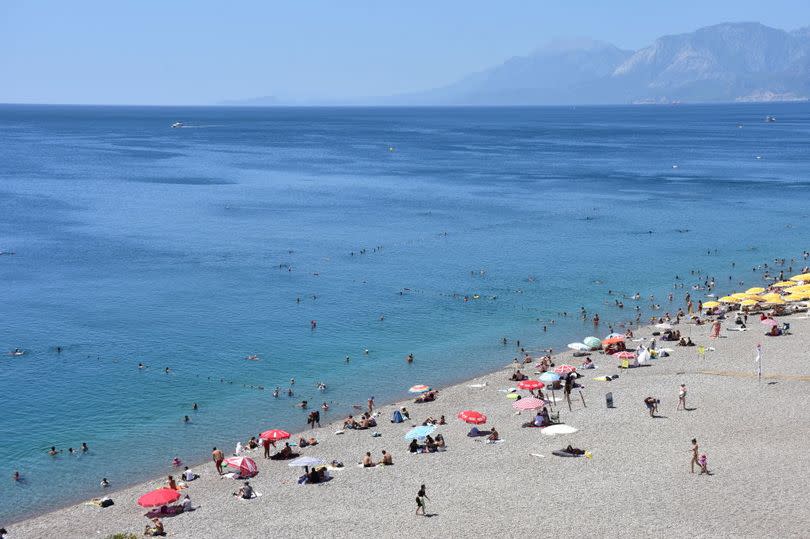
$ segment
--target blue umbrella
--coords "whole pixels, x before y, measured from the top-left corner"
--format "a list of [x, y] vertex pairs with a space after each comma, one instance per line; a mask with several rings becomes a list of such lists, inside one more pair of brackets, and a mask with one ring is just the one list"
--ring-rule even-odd
[[434, 432], [436, 427], [432, 425], [426, 425], [424, 426], [418, 426], [413, 428], [406, 434], [404, 438], [405, 440], [418, 439], [424, 438]]
[[560, 380], [560, 376], [552, 372], [547, 371], [540, 375], [539, 380], [545, 383], [551, 383], [556, 382]]

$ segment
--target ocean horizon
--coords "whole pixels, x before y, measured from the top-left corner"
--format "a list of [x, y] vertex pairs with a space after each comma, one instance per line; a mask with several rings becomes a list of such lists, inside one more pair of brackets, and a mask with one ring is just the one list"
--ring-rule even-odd
[[[808, 102], [718, 105], [530, 107], [165, 107], [0, 105], [0, 272], [3, 300], [0, 304], [0, 391], [7, 397], [0, 450], [7, 460], [8, 480], [0, 480], [0, 521], [12, 521], [102, 494], [102, 476], [118, 488], [170, 472], [174, 456], [190, 464], [205, 461], [214, 445], [230, 452], [236, 443], [269, 428], [304, 431], [307, 413], [295, 405], [331, 403], [326, 420], [341, 418], [373, 395], [379, 403], [402, 399], [412, 384], [448, 385], [495, 369], [522, 355], [516, 341], [531, 354], [620, 328], [635, 320], [678, 310], [666, 295], [707, 297], [690, 287], [713, 277], [720, 292], [761, 283], [752, 267], [805, 250], [810, 186]], [[71, 456], [66, 452], [84, 442], [91, 451]], [[46, 454], [51, 445], [65, 451], [55, 458]], [[20, 470], [26, 481], [11, 482], [12, 471]], [[602, 320], [596, 328], [589, 318], [596, 312]], [[613, 300], [627, 296], [623, 310]]]

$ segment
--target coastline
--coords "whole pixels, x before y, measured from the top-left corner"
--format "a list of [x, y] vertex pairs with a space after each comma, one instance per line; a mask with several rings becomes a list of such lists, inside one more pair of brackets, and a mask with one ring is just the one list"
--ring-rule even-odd
[[[481, 452], [491, 448], [476, 444], [462, 436], [467, 428], [454, 417], [462, 405], [481, 410], [490, 415], [490, 426], [496, 419], [499, 430], [506, 441], [490, 449], [507, 449], [499, 452], [499, 461], [505, 455], [514, 454], [495, 467], [494, 485], [502, 486], [503, 476], [510, 469], [509, 462], [526, 460], [526, 451], [514, 448], [510, 442], [519, 445], [527, 438], [530, 447], [536, 442], [555, 442], [559, 445], [569, 440], [582, 440], [579, 434], [559, 438], [542, 436], [533, 429], [519, 429], [520, 417], [515, 418], [511, 407], [497, 390], [509, 385], [504, 375], [510, 371], [510, 365], [440, 389], [440, 396], [435, 402], [419, 405], [412, 404], [411, 399], [387, 403], [376, 408], [382, 411], [378, 430], [384, 435], [379, 438], [369, 438], [369, 431], [350, 431], [340, 436], [334, 436], [335, 420], [307, 433], [314, 432], [321, 444], [303, 450], [302, 454], [324, 457], [327, 461], [336, 458], [346, 463], [346, 468], [333, 473], [334, 479], [325, 485], [300, 487], [293, 483], [297, 473], [282, 462], [266, 461], [255, 455], [261, 473], [251, 482], [266, 496], [256, 501], [264, 515], [276, 514], [276, 503], [295, 513], [294, 502], [298, 494], [309, 494], [321, 489], [344, 496], [356, 494], [351, 485], [340, 486], [345, 478], [378, 471], [358, 470], [352, 465], [361, 457], [363, 448], [359, 441], [366, 441], [367, 445], [388, 446], [396, 458], [393, 470], [400, 480], [412, 475], [415, 483], [417, 476], [432, 475], [419, 467], [430, 466], [422, 461], [429, 460], [441, 461], [444, 466], [451, 467], [451, 461], [464, 460], [483, 466], [494, 465], [481, 459]], [[601, 368], [587, 373], [584, 382], [588, 408], [582, 408], [576, 401], [573, 411], [562, 410], [561, 420], [576, 424], [585, 421], [591, 411], [605, 412], [601, 392], [609, 390], [619, 390], [617, 397], [619, 409], [636, 408], [625, 401], [620, 395], [646, 378], [657, 378], [664, 374], [668, 380], [676, 377], [689, 378], [690, 392], [700, 393], [699, 385], [713, 386], [721, 401], [736, 402], [735, 396], [723, 382], [734, 381], [728, 385], [750, 385], [744, 378], [738, 379], [700, 373], [701, 369], [688, 365], [694, 362], [695, 348], [676, 348], [671, 357], [654, 361], [650, 367], [621, 372], [619, 379], [609, 384], [591, 381], [590, 372], [600, 375], [616, 373], [615, 360], [611, 362], [604, 356], [593, 354]], [[163, 482], [158, 478], [116, 490], [109, 493], [117, 504], [107, 510], [80, 505], [74, 505], [18, 521], [8, 527], [15, 537], [43, 537], [44, 532], [58, 529], [63, 537], [84, 537], [88, 534], [111, 533], [118, 531], [139, 532], [135, 523], [141, 527], [147, 521], [142, 515], [145, 511], [134, 504], [134, 498]], [[208, 525], [216, 526], [217, 518], [210, 509], [211, 504], [220, 504], [236, 509], [245, 519], [242, 535], [258, 536], [261, 525], [257, 518], [250, 517], [254, 502], [241, 502], [225, 496], [224, 490], [236, 488], [237, 482], [222, 480], [215, 478], [210, 461], [193, 467], [202, 478], [190, 484], [189, 493], [195, 506], [202, 501], [201, 508], [191, 513], [164, 520], [169, 535], [180, 537], [208, 536]], [[448, 425], [439, 430], [448, 438], [449, 449], [446, 453], [412, 456], [404, 453], [401, 435], [411, 424], [418, 423], [427, 415], [437, 416], [440, 411], [447, 417]], [[790, 317], [794, 335], [766, 343], [767, 347], [782, 348], [782, 352], [768, 351], [766, 373], [772, 368], [778, 368], [783, 374], [808, 375], [807, 367], [790, 362], [789, 356], [798, 357], [798, 352], [806, 347], [810, 326], [805, 315]], [[757, 324], [752, 324], [752, 330], [746, 334], [722, 333], [727, 338], [716, 341], [717, 350], [729, 346], [732, 356], [743, 350], [751, 351], [751, 344], [761, 332]], [[391, 410], [404, 404], [408, 407], [414, 420], [401, 425], [391, 425], [388, 420]], [[595, 461], [604, 458], [605, 447], [600, 447], [599, 440], [606, 437], [595, 432], [592, 445], [585, 448], [593, 452]], [[723, 358], [724, 365], [712, 365], [751, 373], [752, 361], [746, 361], [742, 371], [734, 358]], [[785, 379], [772, 386], [763, 383], [756, 395], [770, 387], [777, 388], [775, 395], [779, 395], [779, 386], [789, 387], [803, 382]], [[541, 463], [529, 455], [527, 464], [560, 465], [569, 463], [558, 463], [543, 449], [544, 456]], [[339, 514], [343, 505], [326, 507], [316, 504], [319, 510], [326, 516]], [[692, 333], [701, 333], [694, 338], [706, 341], [707, 326], [693, 326]], [[808, 408], [794, 402], [793, 412], [806, 420]], [[558, 361], [569, 361], [572, 357], [570, 350], [554, 355]], [[649, 337], [653, 327], [645, 326], [635, 332], [637, 336]], [[334, 536], [348, 536], [350, 528], [341, 525], [335, 531]], [[402, 514], [394, 513], [396, 519], [412, 522], [412, 517], [403, 509]], [[448, 468], [447, 473], [454, 481], [464, 481], [457, 471]], [[486, 387], [472, 390], [469, 384], [488, 382]], [[635, 423], [640, 418], [634, 413], [622, 422]], [[367, 481], [362, 479], [353, 486], [370, 488]], [[398, 473], [408, 467], [412, 473], [405, 477]], [[269, 501], [271, 492], [281, 494], [272, 498], [272, 504], [260, 504]], [[462, 513], [469, 511], [457, 501], [458, 510]], [[680, 444], [688, 449], [688, 441], [678, 440]], [[798, 395], [799, 401], [806, 402], [807, 396]], [[295, 527], [285, 528], [288, 533], [295, 533]], [[711, 481], [724, 482], [721, 478], [706, 478]], [[450, 511], [446, 507], [439, 515], [444, 516]], [[309, 516], [316, 520], [322, 518], [316, 513]], [[612, 472], [607, 475], [617, 481], [616, 474]], [[729, 475], [729, 471], [720, 471], [719, 476]], [[788, 389], [795, 401], [796, 391]], [[644, 412], [640, 409], [636, 412], [644, 419]], [[581, 459], [557, 459], [564, 461], [578, 461]], [[379, 458], [379, 451], [374, 451], [374, 459]], [[73, 530], [68, 523], [72, 523], [79, 528]], [[276, 480], [278, 476], [284, 478], [279, 484]], [[394, 527], [390, 533], [398, 536]], [[710, 424], [704, 424], [703, 429], [710, 428]], [[285, 492], [289, 488], [298, 489], [291, 492]], [[208, 523], [200, 529], [201, 521]], [[708, 417], [709, 423], [717, 418]], [[395, 489], [399, 485], [386, 485]], [[574, 445], [585, 446], [580, 441]], [[505, 492], [498, 488], [499, 495]], [[701, 415], [699, 406], [697, 415]]]

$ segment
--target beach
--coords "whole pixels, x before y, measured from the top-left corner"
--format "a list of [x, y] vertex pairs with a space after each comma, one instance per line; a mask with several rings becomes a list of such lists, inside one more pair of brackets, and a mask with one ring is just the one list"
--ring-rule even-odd
[[[573, 434], [552, 436], [519, 425], [533, 418], [533, 412], [516, 413], [503, 390], [513, 387], [511, 366], [442, 390], [434, 403], [415, 404], [411, 401], [381, 406], [378, 428], [334, 434], [340, 424], [305, 432], [318, 438], [319, 445], [302, 449], [300, 454], [344, 462], [344, 468], [332, 471], [333, 480], [318, 485], [297, 485], [299, 469], [261, 458], [261, 450], [244, 453], [256, 459], [260, 473], [250, 481], [261, 497], [244, 501], [231, 496], [242, 482], [219, 477], [211, 463], [195, 468], [201, 477], [188, 485], [195, 511], [163, 519], [169, 537], [252, 537], [315, 534], [333, 537], [410, 537], [416, 533], [454, 537], [490, 534], [513, 537], [549, 530], [561, 537], [625, 537], [654, 536], [753, 537], [775, 532], [781, 537], [804, 537], [810, 529], [810, 514], [806, 510], [806, 493], [810, 487], [806, 435], [810, 422], [810, 368], [805, 358], [810, 339], [810, 321], [805, 313], [777, 319], [791, 323], [791, 335], [764, 337], [766, 328], [752, 319], [747, 332], [727, 331], [734, 323], [724, 320], [720, 339], [709, 339], [710, 326], [681, 324], [675, 327], [708, 349], [700, 359], [697, 347], [673, 347], [671, 355], [634, 369], [617, 369], [618, 360], [594, 353], [596, 369], [581, 371], [585, 408], [576, 388], [572, 395], [572, 410], [559, 401], [560, 421], [579, 430]], [[105, 509], [87, 505], [73, 506], [8, 526], [10, 538], [103, 537], [119, 532], [143, 533], [146, 510], [136, 505], [137, 497], [165, 482], [165, 477], [110, 494], [116, 504]], [[448, 424], [437, 428], [448, 444], [445, 453], [409, 454], [403, 436], [412, 426], [444, 414]], [[469, 426], [455, 418], [457, 413], [470, 408], [488, 415], [487, 427], [495, 426], [504, 441], [493, 445], [466, 436]], [[697, 439], [712, 475], [690, 474], [691, 438]], [[367, 450], [379, 461], [383, 449], [393, 454], [394, 466], [363, 468], [357, 465]], [[550, 453], [569, 445], [589, 451], [591, 458], [560, 458]], [[426, 484], [428, 518], [414, 515], [416, 492]], [[407, 406], [413, 420], [398, 424], [389, 423], [390, 414], [401, 405]], [[678, 388], [681, 383], [688, 385], [688, 411], [676, 411]], [[642, 400], [650, 395], [660, 399], [659, 417], [650, 418]], [[762, 379], [758, 381], [754, 359], [758, 343], [762, 343]], [[556, 363], [581, 364], [569, 351], [555, 358]], [[648, 340], [654, 328], [637, 330], [634, 337]], [[620, 377], [607, 383], [592, 379], [614, 373]], [[612, 392], [615, 408], [606, 408], [605, 393]]]

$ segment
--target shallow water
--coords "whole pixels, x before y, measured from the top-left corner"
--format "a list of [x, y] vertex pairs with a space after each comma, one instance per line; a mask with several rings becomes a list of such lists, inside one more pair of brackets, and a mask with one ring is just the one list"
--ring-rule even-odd
[[[99, 480], [107, 476], [115, 487], [168, 472], [174, 455], [190, 463], [206, 459], [213, 444], [231, 450], [235, 440], [274, 426], [300, 431], [307, 414], [294, 406], [302, 399], [333, 402], [332, 419], [374, 394], [378, 402], [402, 398], [413, 383], [448, 384], [509, 362], [517, 353], [513, 344], [501, 346], [500, 337], [518, 338], [531, 350], [562, 346], [632, 316], [633, 301], [622, 311], [612, 306], [608, 290], [656, 295], [662, 303], [675, 278], [697, 268], [725, 282], [759, 282], [750, 267], [778, 256], [797, 256], [806, 248], [810, 169], [808, 104], [720, 106], [449, 109], [282, 109], [71, 107], [0, 106], [0, 250], [16, 253], [0, 257], [0, 350], [26, 349], [24, 357], [0, 356], [0, 392], [6, 396], [0, 442], [8, 477], [18, 468], [27, 480], [21, 484], [0, 478], [0, 522], [100, 494]], [[600, 329], [558, 313], [582, 307], [603, 317]], [[50, 457], [47, 447], [78, 447], [84, 440], [92, 449], [87, 455]], [[295, 377], [294, 398], [272, 398], [272, 387], [286, 388]], [[329, 385], [323, 394], [314, 388], [321, 379]], [[168, 128], [179, 119], [187, 128]]]

